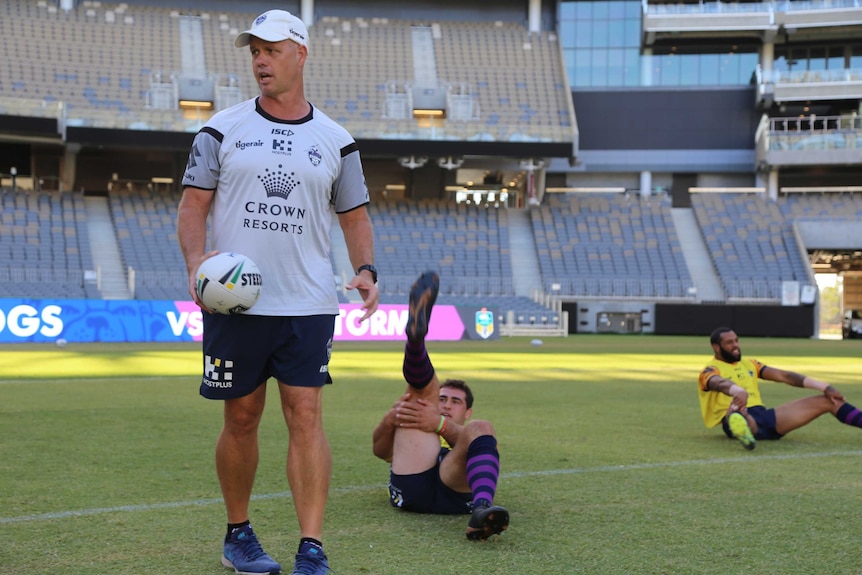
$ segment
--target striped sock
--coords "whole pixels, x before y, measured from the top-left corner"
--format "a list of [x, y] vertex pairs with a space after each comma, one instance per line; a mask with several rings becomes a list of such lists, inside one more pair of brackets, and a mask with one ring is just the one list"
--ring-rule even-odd
[[411, 387], [418, 389], [423, 389], [430, 383], [434, 376], [435, 371], [428, 355], [424, 340], [414, 342], [407, 341], [405, 347], [404, 359], [402, 372], [406, 381]]
[[473, 503], [477, 504], [480, 500], [486, 500], [490, 506], [493, 502], [499, 475], [499, 456], [496, 438], [490, 435], [483, 435], [473, 440], [468, 448], [466, 468], [467, 474], [467, 481], [473, 495]]
[[843, 423], [848, 425], [862, 428], [862, 411], [861, 411], [849, 403], [844, 403], [839, 409], [836, 415], [836, 418]]

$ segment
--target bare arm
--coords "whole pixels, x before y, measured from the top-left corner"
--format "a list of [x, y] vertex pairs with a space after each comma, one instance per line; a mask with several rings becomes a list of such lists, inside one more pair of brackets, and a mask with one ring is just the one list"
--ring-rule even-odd
[[761, 377], [768, 380], [787, 384], [795, 387], [815, 389], [821, 392], [827, 397], [836, 402], [844, 402], [845, 398], [840, 392], [831, 385], [827, 383], [799, 373], [766, 366], [761, 373]]
[[718, 375], [713, 375], [706, 383], [707, 390], [723, 393], [731, 397], [732, 401], [729, 411], [740, 411], [744, 412], [747, 407], [748, 396], [748, 392], [743, 388], [731, 380], [723, 378]]
[[195, 289], [196, 272], [202, 261], [217, 253], [216, 250], [205, 254], [206, 244], [206, 223], [213, 197], [212, 191], [191, 187], [186, 187], [178, 207], [177, 222], [177, 233], [180, 247], [186, 264], [189, 281], [189, 292], [196, 304], [206, 309], [200, 302]]
[[[374, 264], [374, 251], [373, 228], [366, 206], [362, 206], [348, 212], [338, 214], [339, 222], [344, 235], [350, 261], [354, 271], [364, 264]], [[363, 308], [366, 312], [360, 321], [364, 321], [374, 313], [378, 306], [379, 296], [378, 289], [372, 278], [371, 273], [364, 271], [357, 275], [346, 285], [346, 289], [357, 289], [363, 300]]]

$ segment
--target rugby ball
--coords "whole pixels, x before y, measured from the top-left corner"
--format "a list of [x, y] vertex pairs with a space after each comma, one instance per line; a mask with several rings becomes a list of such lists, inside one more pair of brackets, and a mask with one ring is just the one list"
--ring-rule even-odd
[[259, 296], [262, 284], [262, 277], [257, 265], [249, 257], [233, 252], [222, 252], [207, 259], [201, 264], [197, 272], [196, 289], [198, 297], [203, 304], [215, 313], [226, 314], [240, 314], [250, 309], [256, 302]]

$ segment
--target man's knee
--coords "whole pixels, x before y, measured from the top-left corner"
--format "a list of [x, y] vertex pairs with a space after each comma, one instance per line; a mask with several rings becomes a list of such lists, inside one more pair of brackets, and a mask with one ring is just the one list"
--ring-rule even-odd
[[419, 388], [414, 387], [408, 383], [407, 385], [406, 392], [411, 394], [411, 400], [423, 399], [424, 401], [435, 402], [438, 400], [440, 391], [439, 382], [435, 374], [426, 386]]
[[256, 431], [260, 422], [263, 411], [263, 403], [254, 399], [249, 396], [224, 401], [224, 427], [231, 432], [237, 434], [248, 433], [252, 433]]
[[818, 416], [827, 413], [837, 413], [837, 411], [840, 406], [836, 406], [830, 399], [822, 395], [818, 395], [816, 396], [811, 396], [802, 400], [804, 401], [803, 405], [811, 411], [816, 411]]
[[465, 426], [465, 433], [470, 441], [475, 438], [486, 435], [495, 436], [495, 431], [492, 424], [488, 421], [482, 420], [471, 420]]

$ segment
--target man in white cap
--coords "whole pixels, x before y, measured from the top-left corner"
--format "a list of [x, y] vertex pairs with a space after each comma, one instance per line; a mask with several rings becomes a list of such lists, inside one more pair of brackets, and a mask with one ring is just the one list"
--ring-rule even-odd
[[[216, 468], [226, 508], [228, 524], [221, 563], [241, 574], [281, 574], [281, 566], [264, 551], [249, 521], [249, 504], [258, 461], [258, 427], [263, 413], [268, 378], [275, 378], [289, 435], [287, 473], [301, 534], [293, 575], [325, 575], [329, 569], [321, 538], [331, 470], [331, 453], [322, 422], [322, 388], [331, 381], [328, 371], [338, 300], [329, 258], [332, 213], [337, 214], [356, 274], [346, 287], [357, 290], [363, 299], [364, 321], [374, 313], [378, 306], [377, 272], [373, 265], [373, 231], [367, 208], [369, 198], [358, 149], [349, 133], [308, 102], [304, 97], [303, 70], [308, 54], [308, 30], [301, 20], [283, 10], [271, 10], [257, 17], [250, 28], [235, 39], [236, 47], [248, 46], [260, 95], [214, 115], [195, 137], [183, 180], [184, 192], [178, 210], [178, 237], [188, 270], [190, 296], [206, 312], [195, 291], [196, 270], [202, 261], [220, 251], [234, 251], [249, 256], [259, 266], [263, 280], [260, 297], [254, 307], [240, 315], [203, 314], [204, 371], [199, 392], [205, 397], [224, 401], [224, 424], [216, 446]], [[211, 217], [209, 248], [207, 252], [207, 217]]]

